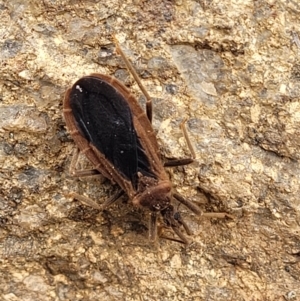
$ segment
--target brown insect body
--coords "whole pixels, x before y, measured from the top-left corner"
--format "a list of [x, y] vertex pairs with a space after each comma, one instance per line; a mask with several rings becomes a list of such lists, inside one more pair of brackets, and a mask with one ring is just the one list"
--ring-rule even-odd
[[134, 189], [132, 183], [117, 173], [115, 168], [94, 145], [85, 138], [78, 127], [70, 106], [70, 94], [71, 88], [67, 91], [64, 102], [64, 116], [68, 130], [80, 150], [90, 161], [97, 170], [103, 175], [112, 181], [117, 183], [126, 193], [135, 205], [139, 205], [146, 207], [152, 211], [159, 211], [166, 207], [170, 202], [171, 196], [171, 184], [165, 171], [159, 156], [159, 150], [155, 134], [150, 122], [138, 103], [136, 99], [124, 85], [115, 78], [101, 74], [91, 74], [90, 76], [100, 78], [110, 84], [127, 101], [132, 113], [133, 123], [137, 134], [149, 160], [152, 170], [156, 177], [156, 179], [139, 174], [138, 189]]
[[107, 82], [118, 91], [127, 102], [132, 112], [133, 123], [138, 137], [142, 137], [140, 141], [146, 153], [153, 172], [158, 180], [145, 176], [139, 174], [139, 180], [138, 191], [133, 188], [132, 183], [117, 173], [115, 168], [94, 145], [85, 138], [78, 127], [70, 106], [70, 96], [71, 88], [67, 91], [64, 102], [64, 116], [68, 130], [80, 150], [91, 162], [96, 169], [103, 175], [120, 186], [133, 201], [135, 205], [139, 204], [145, 207], [148, 207], [146, 199], [147, 199], [147, 195], [155, 195], [158, 197], [160, 193], [169, 195], [171, 188], [171, 182], [170, 182], [160, 159], [159, 150], [155, 134], [150, 122], [134, 96], [130, 92], [123, 84], [111, 76], [95, 73], [90, 75], [90, 76], [99, 78]]
[[[181, 218], [180, 214], [174, 208], [171, 202], [173, 197], [197, 214], [201, 212], [198, 207], [171, 190], [172, 186], [160, 157], [159, 149], [155, 134], [151, 124], [152, 112], [151, 103], [130, 64], [119, 49], [126, 63], [148, 100], [147, 105], [147, 116], [136, 99], [124, 85], [113, 77], [96, 73], [84, 77], [78, 80], [66, 93], [64, 101], [63, 112], [67, 128], [79, 149], [90, 161], [95, 169], [104, 176], [120, 186], [132, 201], [134, 205], [146, 208], [152, 212], [151, 216], [149, 234], [152, 240], [156, 240], [156, 227], [157, 213], [160, 212], [166, 225], [172, 228], [179, 237], [181, 242], [187, 243], [189, 242], [179, 229], [181, 225], [189, 235], [191, 231]], [[102, 205], [102, 209], [109, 206], [119, 198], [121, 194], [119, 193]], [[168, 164], [168, 166], [184, 165], [192, 162], [193, 160], [187, 159], [180, 162]]]

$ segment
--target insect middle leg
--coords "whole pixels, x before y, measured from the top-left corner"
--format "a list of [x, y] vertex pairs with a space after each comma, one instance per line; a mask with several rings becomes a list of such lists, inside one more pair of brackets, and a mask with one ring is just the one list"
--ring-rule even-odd
[[180, 125], [182, 131], [186, 142], [190, 152], [191, 156], [188, 158], [178, 159], [170, 160], [164, 163], [164, 167], [173, 167], [187, 165], [193, 163], [196, 157], [196, 155], [192, 145], [189, 138], [185, 125], [187, 119], [184, 119], [184, 120]]
[[[190, 201], [184, 198], [179, 194], [174, 192], [173, 197], [179, 202], [184, 205], [196, 214], [204, 217], [211, 218], [223, 218], [228, 217], [233, 218], [233, 216], [224, 212], [211, 212], [203, 213], [198, 206], [193, 203]], [[189, 164], [193, 162], [196, 157], [196, 155], [193, 147], [188, 135], [185, 124], [186, 124], [187, 119], [184, 119], [180, 126], [191, 154], [191, 158], [182, 159], [176, 160], [172, 160], [168, 162], [166, 162], [164, 166], [168, 166], [170, 167], [175, 166], [179, 166]]]
[[[188, 240], [185, 235], [181, 232], [177, 226], [173, 225], [170, 226], [172, 230], [176, 233], [179, 238], [180, 239], [178, 239], [165, 235], [163, 229], [167, 227], [163, 226], [158, 226], [157, 223], [158, 217], [158, 213], [156, 212], [151, 212], [149, 226], [149, 239], [152, 243], [153, 242], [157, 241], [157, 237], [163, 238], [169, 240], [174, 241], [185, 244], [188, 244]], [[177, 220], [176, 224], [178, 223], [183, 226], [189, 236], [191, 233], [187, 225], [181, 218], [178, 212], [175, 213], [178, 213], [174, 215], [172, 211], [173, 216], [170, 218], [174, 218]], [[177, 218], [178, 215], [178, 220]]]

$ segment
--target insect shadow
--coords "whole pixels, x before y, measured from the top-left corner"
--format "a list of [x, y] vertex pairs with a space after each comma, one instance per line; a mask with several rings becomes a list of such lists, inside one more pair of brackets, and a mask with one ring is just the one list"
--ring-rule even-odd
[[[74, 176], [82, 177], [100, 173], [114, 183], [118, 184], [120, 188], [117, 193], [100, 205], [89, 198], [75, 193], [69, 195], [85, 204], [100, 210], [104, 210], [118, 200], [122, 195], [126, 194], [135, 206], [150, 210], [149, 239], [154, 242], [158, 237], [157, 225], [158, 214], [162, 216], [164, 226], [172, 229], [180, 239], [172, 239], [188, 245], [189, 241], [180, 228], [184, 228], [187, 235], [191, 235], [191, 231], [173, 204], [175, 199], [196, 214], [211, 217], [223, 218], [230, 215], [223, 213], [202, 213], [199, 207], [184, 198], [174, 190], [164, 167], [178, 166], [189, 164], [194, 161], [195, 156], [183, 122], [181, 126], [193, 158], [180, 159], [162, 163], [156, 135], [151, 125], [152, 117], [152, 105], [151, 98], [143, 86], [137, 74], [115, 39], [117, 53], [121, 55], [128, 69], [136, 81], [146, 98], [146, 114], [132, 93], [119, 81], [113, 77], [107, 75], [96, 73], [81, 78], [66, 92], [63, 107], [63, 113], [67, 128], [78, 148], [71, 162], [70, 173]], [[91, 170], [76, 170], [75, 166], [78, 159], [79, 152], [85, 155], [95, 168]]]

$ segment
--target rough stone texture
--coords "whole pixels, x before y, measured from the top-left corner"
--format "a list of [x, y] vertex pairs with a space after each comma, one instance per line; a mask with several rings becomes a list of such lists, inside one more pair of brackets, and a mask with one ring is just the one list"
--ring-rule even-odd
[[[0, 0], [0, 56], [1, 60], [0, 89], [0, 300], [7, 300], [196, 300], [300, 300], [299, 164], [300, 126], [300, 52], [299, 27], [300, 5], [299, 1], [281, 0], [277, 1], [137, 0], [83, 1], [65, 0]], [[117, 189], [103, 179], [72, 179], [67, 175], [74, 144], [66, 132], [62, 115], [63, 92], [77, 79], [92, 72], [111, 74], [121, 78], [140, 97], [140, 92], [124, 68], [124, 63], [114, 52], [112, 33], [117, 35], [123, 49], [134, 64], [148, 91], [154, 98], [154, 124], [164, 156], [171, 158], [187, 156], [188, 150], [179, 127], [181, 121], [187, 117], [187, 129], [196, 153], [196, 163], [169, 171], [175, 186], [183, 195], [200, 204], [205, 212], [226, 211], [235, 217], [231, 220], [201, 219], [180, 206], [184, 218], [194, 232], [192, 244], [188, 246], [162, 239], [152, 246], [147, 239], [147, 213], [126, 203], [125, 199], [101, 213], [67, 197], [67, 193], [75, 191], [101, 202]]]

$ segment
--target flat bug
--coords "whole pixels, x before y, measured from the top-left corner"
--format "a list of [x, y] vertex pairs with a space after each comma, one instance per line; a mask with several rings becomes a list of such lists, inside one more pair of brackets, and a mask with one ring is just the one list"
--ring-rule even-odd
[[[172, 228], [182, 243], [188, 243], [186, 236], [181, 232], [180, 227], [184, 228], [186, 233], [190, 236], [191, 232], [172, 203], [172, 197], [183, 204], [196, 214], [201, 214], [199, 207], [185, 199], [172, 189], [172, 185], [164, 168], [166, 166], [176, 166], [192, 163], [193, 159], [172, 160], [163, 164], [161, 160], [156, 136], [151, 124], [152, 114], [152, 104], [151, 99], [141, 83], [138, 76], [116, 41], [116, 49], [125, 62], [127, 67], [140, 87], [147, 100], [145, 113], [129, 90], [118, 80], [110, 76], [96, 73], [80, 78], [72, 87], [67, 90], [64, 101], [63, 112], [67, 128], [81, 153], [85, 155], [93, 165], [94, 170], [73, 172], [78, 176], [83, 176], [100, 173], [114, 183], [118, 184], [121, 189], [109, 199], [99, 206], [93, 201], [86, 197], [73, 193], [73, 197], [98, 209], [105, 209], [126, 193], [134, 205], [148, 209], [150, 213], [149, 234], [150, 240], [155, 241], [157, 236], [157, 224], [158, 212], [162, 217], [165, 225]], [[213, 217], [225, 217], [227, 213], [205, 213], [204, 216]], [[184, 126], [183, 131], [190, 149], [192, 149], [189, 143]], [[77, 161], [78, 151], [74, 158], [73, 162]]]

